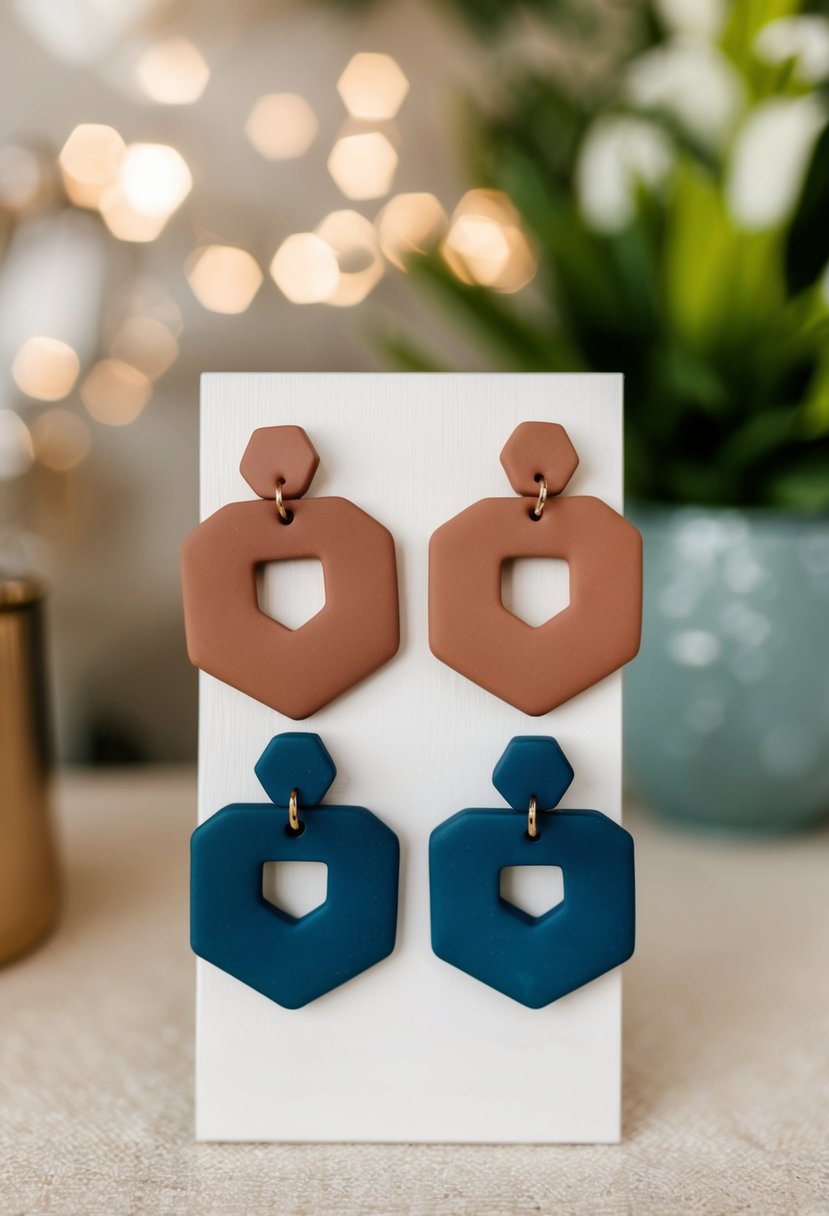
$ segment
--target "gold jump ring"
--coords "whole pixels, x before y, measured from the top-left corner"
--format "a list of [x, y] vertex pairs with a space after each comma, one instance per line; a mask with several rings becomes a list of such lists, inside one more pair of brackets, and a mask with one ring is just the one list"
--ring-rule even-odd
[[532, 512], [535, 519], [541, 519], [547, 497], [547, 482], [543, 475], [539, 476], [539, 492], [537, 502]]
[[285, 483], [283, 478], [276, 481], [275, 497], [277, 510], [278, 514], [282, 521], [286, 523], [290, 522], [292, 515], [286, 508], [284, 504], [282, 488]]
[[535, 795], [531, 795], [529, 803], [528, 818], [528, 824], [527, 831], [530, 838], [534, 839], [538, 836], [537, 817], [537, 800]]
[[293, 789], [290, 793], [289, 800], [289, 824], [291, 831], [298, 832], [301, 826], [298, 814], [298, 793], [297, 789]]

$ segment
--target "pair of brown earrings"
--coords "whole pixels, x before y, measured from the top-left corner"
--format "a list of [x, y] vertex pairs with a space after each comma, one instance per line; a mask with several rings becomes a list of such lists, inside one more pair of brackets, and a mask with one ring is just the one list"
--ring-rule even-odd
[[[391, 659], [399, 648], [399, 603], [394, 539], [385, 527], [345, 498], [304, 499], [320, 459], [302, 427], [278, 426], [254, 430], [239, 469], [260, 500], [231, 503], [210, 516], [185, 539], [182, 548], [183, 597], [188, 653], [195, 666], [293, 719], [305, 719]], [[562, 425], [527, 421], [514, 429], [501, 454], [501, 462], [519, 499], [491, 498], [475, 503], [438, 529], [431, 538], [429, 556], [430, 646], [437, 659], [526, 714], [543, 715], [613, 672], [637, 654], [641, 628], [642, 543], [638, 531], [604, 502], [592, 496], [558, 497], [578, 465], [578, 456]], [[562, 558], [570, 567], [570, 605], [539, 627], [532, 627], [503, 607], [500, 571], [505, 560], [531, 557]], [[318, 558], [324, 569], [325, 605], [296, 631], [267, 616], [258, 606], [256, 570], [266, 562]]]

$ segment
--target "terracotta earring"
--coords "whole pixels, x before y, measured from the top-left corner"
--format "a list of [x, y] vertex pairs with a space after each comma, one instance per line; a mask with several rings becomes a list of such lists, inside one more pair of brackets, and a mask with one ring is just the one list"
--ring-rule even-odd
[[[437, 658], [464, 676], [529, 715], [549, 712], [620, 668], [637, 654], [640, 639], [642, 604], [642, 541], [637, 529], [604, 502], [592, 496], [560, 496], [580, 461], [564, 427], [554, 423], [524, 422], [513, 431], [501, 454], [501, 462], [518, 499], [495, 498], [479, 501], [440, 527], [431, 537], [429, 563], [429, 608], [430, 648]], [[565, 559], [570, 571], [570, 605], [536, 628], [506, 610], [501, 599], [502, 564], [511, 558]]]
[[[290, 718], [303, 720], [388, 661], [399, 648], [398, 589], [394, 540], [386, 528], [350, 501], [339, 497], [304, 499], [320, 459], [305, 431], [297, 426], [275, 426], [254, 430], [240, 463], [241, 474], [260, 499], [230, 503], [202, 522], [182, 543], [181, 560], [184, 612], [188, 654], [195, 666]], [[256, 584], [257, 568], [266, 562], [317, 557], [324, 567], [325, 605], [298, 629], [291, 630], [259, 609]]]

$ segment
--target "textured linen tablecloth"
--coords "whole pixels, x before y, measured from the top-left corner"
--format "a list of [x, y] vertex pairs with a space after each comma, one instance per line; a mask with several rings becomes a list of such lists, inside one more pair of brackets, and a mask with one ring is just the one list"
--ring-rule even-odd
[[637, 954], [626, 970], [624, 1143], [617, 1147], [542, 1147], [197, 1145], [193, 1140], [193, 961], [187, 946], [187, 843], [195, 815], [195, 779], [191, 771], [153, 771], [67, 777], [59, 790], [67, 881], [66, 914], [56, 935], [38, 952], [0, 971], [0, 1212], [76, 1216], [319, 1214], [340, 1216], [450, 1213], [454, 1216], [524, 1213], [650, 1214], [829, 1213], [829, 834], [763, 843], [690, 836], [658, 826], [633, 811], [627, 820], [637, 837], [640, 927]]

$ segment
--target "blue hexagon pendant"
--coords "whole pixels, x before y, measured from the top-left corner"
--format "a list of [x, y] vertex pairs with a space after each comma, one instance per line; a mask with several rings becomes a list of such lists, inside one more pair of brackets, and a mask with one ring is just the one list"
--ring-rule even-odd
[[[195, 953], [287, 1009], [300, 1008], [389, 956], [395, 945], [398, 897], [399, 843], [395, 833], [364, 807], [319, 805], [337, 774], [332, 761], [318, 734], [290, 733], [273, 737], [254, 769], [271, 802], [263, 804], [232, 804], [198, 826], [191, 839], [191, 946]], [[262, 893], [262, 865], [272, 861], [314, 861], [328, 866], [328, 885], [326, 901], [298, 919], [267, 901]]]
[[[430, 837], [430, 872], [432, 947], [438, 957], [529, 1008], [542, 1008], [628, 960], [634, 949], [635, 911], [633, 839], [628, 832], [606, 816], [594, 810], [552, 810], [571, 783], [574, 773], [555, 739], [529, 736], [513, 738], [495, 769], [492, 782], [513, 809], [471, 809], [460, 812], [437, 827]], [[564, 900], [537, 918], [506, 901], [499, 893], [501, 869], [518, 866], [558, 866], [564, 875]]]

